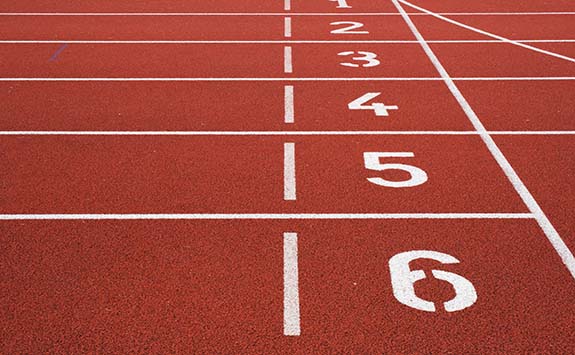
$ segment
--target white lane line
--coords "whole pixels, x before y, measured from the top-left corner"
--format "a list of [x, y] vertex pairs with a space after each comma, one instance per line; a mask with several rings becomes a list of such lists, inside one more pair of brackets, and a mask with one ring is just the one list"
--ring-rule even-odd
[[398, 219], [457, 219], [535, 219], [534, 215], [530, 213], [302, 213], [296, 214], [274, 213], [248, 214], [221, 213], [219, 214], [204, 214], [200, 213], [198, 214], [0, 214], [0, 220], [116, 220], [374, 220], [389, 219], [393, 220]]
[[403, 0], [391, 0], [398, 10], [416, 38], [434, 66], [444, 80], [447, 86], [466, 114], [473, 126], [480, 134], [480, 136], [491, 153], [523, 201], [535, 218], [548, 239], [573, 277], [575, 279], [575, 258], [534, 198], [483, 125], [478, 117], [465, 98], [459, 90], [441, 63], [405, 11], [399, 2]]
[[287, 73], [291, 73], [293, 72], [292, 59], [292, 47], [290, 46], [285, 46], [284, 49], [284, 72]]
[[[417, 40], [0, 40], [0, 44], [418, 44]], [[439, 44], [464, 44], [468, 43], [501, 44], [500, 40], [490, 39], [492, 40], [429, 40], [428, 43]], [[549, 39], [539, 40], [535, 39], [529, 40], [513, 40], [520, 43], [575, 43], [575, 39]], [[284, 33], [286, 37], [291, 37], [291, 24], [290, 27], [286, 27]]]
[[[58, 77], [60, 78], [52, 77], [36, 78], [30, 77], [8, 77], [0, 78], [0, 82], [275, 82], [282, 81], [305, 82], [360, 81], [443, 81], [442, 77], [331, 77], [315, 78], [311, 77], [301, 78], [279, 77], [275, 78], [271, 77], [220, 77], [216, 78], [212, 77], [138, 77], [134, 78], [118, 77]], [[575, 76], [564, 76], [562, 77], [460, 77], [450, 78], [454, 81], [571, 81], [575, 80]]]
[[487, 133], [491, 135], [575, 135], [575, 131], [488, 131]]
[[284, 262], [284, 335], [289, 336], [298, 336], [301, 334], [300, 323], [300, 310], [299, 293], [298, 270], [298, 237], [297, 233], [289, 232], [285, 232], [283, 238]]
[[295, 143], [285, 143], [284, 146], [284, 200], [289, 201], [296, 201], [296, 178], [295, 147]]
[[[303, 136], [332, 136], [379, 135], [481, 135], [476, 131], [0, 131], [0, 136], [23, 136], [27, 135], [34, 136], [294, 136], [298, 135]], [[575, 131], [487, 131], [491, 135], [575, 135]], [[286, 116], [285, 123], [294, 123], [293, 115], [288, 114], [289, 106], [286, 105]]]
[[292, 36], [292, 24], [291, 17], [287, 17], [285, 18], [284, 19], [284, 37], [289, 38]]
[[[298, 136], [334, 136], [379, 135], [477, 135], [481, 134], [475, 131], [0, 131], [0, 136], [24, 136], [28, 135], [33, 136]], [[487, 131], [491, 135], [575, 135], [575, 131]], [[293, 115], [289, 114], [290, 107], [286, 104], [286, 114], [285, 123], [294, 123]]]
[[412, 4], [404, 0], [397, 0], [401, 3], [418, 10], [428, 14], [434, 17], [444, 21], [469, 30], [473, 32], [481, 34], [489, 37], [494, 38], [506, 43], [514, 45], [536, 52], [571, 62], [575, 63], [575, 58], [573, 58], [550, 51], [531, 46], [526, 44], [497, 35], [462, 23], [448, 18]]
[[284, 0], [284, 10], [287, 11], [291, 11], [291, 0]]
[[295, 119], [294, 106], [294, 87], [292, 86], [284, 86], [284, 122], [287, 123], [294, 123]]
[[[269, 12], [265, 13], [243, 12], [181, 12], [11, 12], [3, 12], [0, 16], [286, 16], [285, 12]], [[445, 12], [441, 12], [440, 15], [467, 16], [521, 16], [544, 15], [575, 15], [575, 12]], [[393, 12], [336, 12], [332, 13], [294, 12], [290, 12], [290, 16], [400, 16], [400, 14]], [[414, 13], [407, 13], [411, 16], [429, 16], [428, 14], [416, 12]]]

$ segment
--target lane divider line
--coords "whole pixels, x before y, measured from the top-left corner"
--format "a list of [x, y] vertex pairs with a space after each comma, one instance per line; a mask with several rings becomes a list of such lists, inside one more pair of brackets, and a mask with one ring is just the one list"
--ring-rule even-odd
[[299, 282], [298, 277], [298, 237], [297, 233], [287, 232], [283, 234], [284, 267], [284, 335], [289, 336], [298, 336], [301, 334], [300, 321]]
[[292, 56], [292, 47], [290, 46], [285, 46], [284, 49], [284, 72], [287, 73], [293, 73]]
[[[208, 12], [1, 12], [0, 16], [98, 16], [285, 16], [284, 12]], [[525, 16], [540, 15], [544, 16], [567, 15], [575, 15], [575, 12], [440, 12], [439, 15], [468, 16]], [[333, 12], [329, 13], [299, 12], [300, 13], [293, 12], [289, 15], [296, 16], [400, 16], [400, 14], [395, 12]], [[407, 13], [411, 16], [429, 16], [428, 14], [417, 12], [412, 13]], [[284, 7], [290, 7], [286, 11], [291, 10], [291, 3]], [[287, 4], [290, 0], [285, 0]]]
[[287, 17], [285, 18], [284, 19], [284, 37], [288, 38], [292, 37], [292, 24], [291, 17]]
[[532, 213], [299, 213], [295, 214], [285, 213], [276, 213], [244, 214], [233, 213], [207, 214], [202, 213], [194, 214], [172, 214], [167, 213], [163, 214], [0, 214], [0, 220], [6, 221], [27, 220], [376, 220], [417, 219], [444, 220], [459, 219], [536, 219]]
[[295, 143], [284, 143], [284, 200], [289, 201], [296, 201], [296, 176], [295, 153]]
[[294, 87], [289, 85], [288, 86], [284, 86], [284, 122], [289, 124], [295, 122], [294, 103]]
[[549, 241], [558, 254], [573, 278], [575, 279], [575, 257], [560, 236], [525, 185], [488, 132], [468, 102], [453, 81], [439, 60], [399, 2], [404, 2], [401, 0], [392, 0], [393, 3], [414, 35], [419, 41], [421, 46], [436, 69], [444, 80], [447, 86], [466, 114], [468, 118], [474, 127], [479, 133], [481, 138], [525, 204], [533, 215]]
[[517, 46], [536, 52], [575, 63], [575, 58], [573, 58], [550, 51], [538, 48], [491, 33], [459, 22], [448, 18], [430, 11], [410, 3], [404, 0], [397, 0], [405, 5], [413, 8], [417, 10], [425, 13], [436, 18], [452, 24], [462, 28], [464, 28], [476, 33], [477, 33], [493, 38], [497, 39], [503, 42]]
[[[33, 136], [293, 136], [333, 136], [341, 135], [345, 136], [366, 135], [456, 135], [481, 135], [476, 131], [0, 131], [0, 136], [24, 136], [28, 135]], [[487, 133], [491, 135], [538, 135], [543, 136], [548, 135], [552, 136], [557, 135], [575, 135], [575, 131], [488, 131]], [[285, 123], [292, 123], [295, 121], [286, 119]], [[290, 114], [285, 117], [293, 117]]]
[[[0, 40], [0, 44], [418, 44], [417, 40]], [[429, 40], [428, 43], [445, 44], [464, 44], [471, 43], [502, 44], [500, 40], [491, 39], [489, 40]], [[575, 43], [575, 39], [545, 39], [541, 40], [535, 39], [521, 39], [514, 42], [523, 43]], [[285, 37], [291, 37], [291, 24], [283, 30]]]
[[291, 0], [284, 0], [284, 10], [287, 11], [291, 11]]
[[[382, 81], [445, 81], [440, 77], [326, 77], [320, 78], [306, 77], [302, 78], [286, 77], [180, 77], [133, 77], [129, 78], [123, 77], [45, 77], [41, 78], [27, 77], [6, 77], [0, 78], [0, 82], [282, 82], [286, 81], [303, 82], [320, 82], [343, 81], [371, 81], [375, 82]], [[456, 77], [450, 79], [453, 81], [571, 81], [575, 80], [575, 76], [547, 77], [544, 76], [540, 77]]]

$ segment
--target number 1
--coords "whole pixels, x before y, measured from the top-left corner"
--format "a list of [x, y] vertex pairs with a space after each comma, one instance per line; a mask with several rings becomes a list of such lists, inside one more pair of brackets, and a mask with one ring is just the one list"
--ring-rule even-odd
[[353, 8], [347, 4], [346, 0], [328, 0], [332, 2], [337, 2], [338, 4], [339, 5], [335, 8]]

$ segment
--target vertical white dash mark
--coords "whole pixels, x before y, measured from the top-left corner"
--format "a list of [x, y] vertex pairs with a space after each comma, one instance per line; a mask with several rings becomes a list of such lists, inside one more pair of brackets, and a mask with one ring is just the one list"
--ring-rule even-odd
[[300, 310], [299, 293], [298, 270], [298, 238], [297, 233], [286, 232], [283, 239], [284, 255], [284, 335], [289, 336], [298, 336], [301, 334], [300, 323]]
[[284, 200], [289, 201], [296, 201], [296, 182], [295, 159], [295, 143], [285, 143], [284, 146]]
[[287, 123], [294, 123], [295, 118], [294, 109], [294, 87], [292, 86], [285, 86], [284, 89], [285, 107], [284, 122]]
[[292, 61], [292, 47], [288, 46], [287, 46], [285, 47], [284, 48], [284, 72], [287, 73], [291, 73], [293, 72]]
[[291, 9], [291, 0], [284, 0], [284, 10], [286, 11], [290, 11]]
[[284, 18], [284, 35], [287, 39], [288, 38], [292, 36], [292, 24], [291, 17], [288, 17]]

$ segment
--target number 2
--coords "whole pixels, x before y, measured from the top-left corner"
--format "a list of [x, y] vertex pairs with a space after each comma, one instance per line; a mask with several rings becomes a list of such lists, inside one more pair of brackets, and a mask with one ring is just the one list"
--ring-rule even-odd
[[333, 26], [345, 25], [349, 25], [349, 26], [337, 29], [331, 31], [332, 34], [369, 34], [369, 32], [367, 31], [353, 31], [356, 29], [361, 28], [365, 25], [363, 23], [351, 21], [340, 21], [336, 22], [333, 22], [329, 24]]

